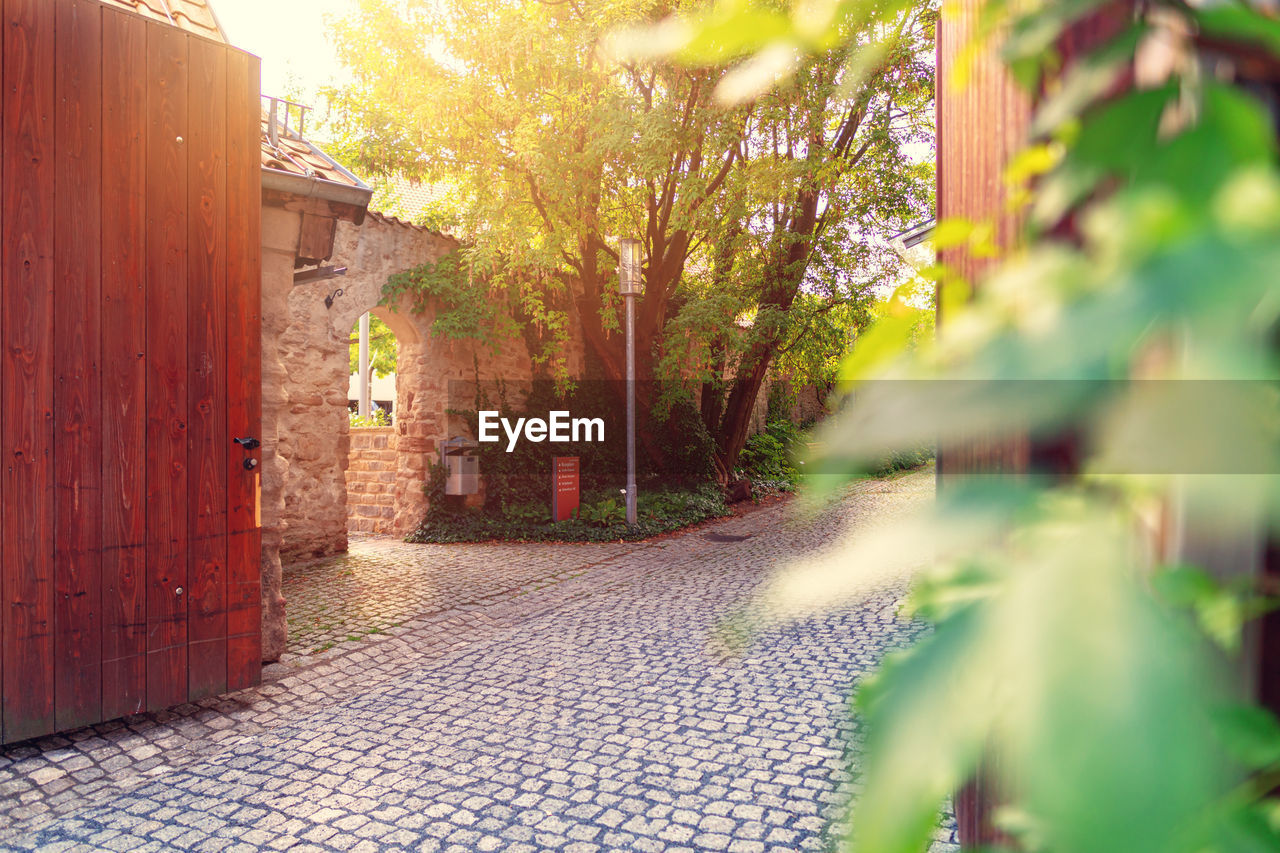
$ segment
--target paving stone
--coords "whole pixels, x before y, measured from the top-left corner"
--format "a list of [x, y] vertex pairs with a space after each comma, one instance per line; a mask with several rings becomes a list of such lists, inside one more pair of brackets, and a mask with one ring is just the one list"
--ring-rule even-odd
[[[292, 634], [290, 651], [256, 689], [0, 750], [0, 846], [20, 850], [78, 848], [95, 832], [103, 849], [226, 849], [235, 842], [261, 849], [563, 850], [820, 850], [856, 786], [842, 758], [859, 736], [848, 707], [852, 686], [889, 651], [920, 635], [922, 627], [896, 617], [902, 589], [888, 588], [865, 602], [757, 632], [741, 656], [724, 656], [710, 642], [728, 614], [739, 611], [782, 560], [829, 544], [841, 521], [864, 523], [932, 500], [932, 474], [862, 483], [825, 518], [798, 522], [777, 506], [716, 524], [715, 531], [748, 537], [730, 544], [706, 539], [706, 529], [643, 544], [414, 546], [385, 539], [356, 540], [351, 555], [288, 568], [285, 580]], [[945, 822], [936, 838], [938, 853], [952, 849], [954, 825]]]

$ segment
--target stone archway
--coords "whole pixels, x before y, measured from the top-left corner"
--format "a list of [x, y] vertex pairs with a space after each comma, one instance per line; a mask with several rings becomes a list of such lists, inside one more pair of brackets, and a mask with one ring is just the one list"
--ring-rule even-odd
[[[348, 352], [350, 330], [362, 314], [372, 310], [392, 328], [401, 344], [401, 361], [416, 366], [430, 336], [431, 317], [379, 307], [385, 282], [394, 273], [436, 260], [456, 248], [456, 242], [444, 236], [371, 213], [361, 226], [339, 223], [331, 265], [348, 268], [345, 276], [292, 286], [287, 298], [288, 322], [279, 340], [289, 398], [279, 413], [277, 452], [285, 464], [280, 522], [281, 556], [287, 560], [344, 552], [347, 547], [347, 511], [346, 472], [349, 449], [349, 423], [347, 410]], [[399, 488], [400, 470], [421, 467], [422, 459], [400, 461], [404, 454], [422, 455], [420, 436], [426, 435], [412, 404], [417, 389], [418, 371], [397, 371], [397, 387], [401, 405], [395, 434], [397, 458], [396, 521], [391, 532], [402, 533], [418, 521], [422, 505], [399, 507], [402, 492], [407, 496], [412, 490]]]
[[[413, 345], [417, 332], [412, 323], [382, 306], [370, 310], [371, 356], [371, 372], [368, 389], [372, 415], [389, 414], [385, 424], [378, 422], [359, 422], [353, 417], [350, 424], [348, 466], [345, 472], [349, 537], [391, 533], [394, 519], [394, 489], [396, 470], [394, 423], [397, 395], [396, 387], [398, 376], [393, 363], [389, 377], [378, 371], [388, 366], [379, 352]], [[348, 394], [348, 411], [353, 414], [359, 410], [358, 402], [361, 384], [357, 371], [357, 344], [353, 343]], [[352, 342], [358, 341], [362, 322], [357, 322], [351, 331]]]
[[[346, 471], [351, 444], [347, 400], [350, 330], [362, 313], [372, 310], [391, 327], [401, 344], [397, 365], [397, 413], [391, 442], [395, 455], [391, 533], [405, 535], [421, 521], [427, 508], [426, 481], [437, 443], [448, 436], [448, 389], [450, 380], [497, 379], [518, 382], [532, 378], [532, 363], [521, 339], [510, 340], [494, 353], [471, 342], [450, 340], [432, 333], [434, 306], [421, 313], [379, 306], [389, 276], [439, 259], [459, 246], [452, 238], [371, 212], [360, 225], [338, 221], [329, 265], [348, 268], [345, 276], [295, 284], [293, 278], [300, 225], [296, 213], [264, 210], [264, 404], [263, 507], [264, 649], [268, 658], [284, 648], [284, 602], [279, 595], [282, 562], [343, 552], [348, 545]], [[570, 354], [571, 372], [580, 370], [582, 356], [579, 346]]]
[[[262, 224], [262, 474], [261, 487], [263, 660], [277, 660], [286, 644], [286, 603], [281, 595], [282, 561], [346, 551], [346, 502], [344, 469], [348, 448], [349, 423], [345, 412], [348, 333], [356, 317], [377, 305], [389, 274], [439, 258], [457, 245], [452, 239], [373, 214], [363, 217], [360, 227], [344, 220], [334, 233], [333, 266], [348, 266], [347, 276], [297, 284], [293, 278], [299, 263], [306, 213], [288, 206], [264, 205]], [[403, 312], [392, 317], [402, 336], [421, 348], [429, 321]]]

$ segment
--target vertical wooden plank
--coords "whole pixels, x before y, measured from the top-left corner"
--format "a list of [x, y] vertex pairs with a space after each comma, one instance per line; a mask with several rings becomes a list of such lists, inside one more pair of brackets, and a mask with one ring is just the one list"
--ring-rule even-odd
[[58, 308], [54, 319], [55, 551], [54, 597], [55, 719], [57, 731], [75, 728], [101, 721], [101, 443], [100, 378], [101, 106], [101, 5], [83, 0], [56, 0], [55, 88], [54, 301]]
[[[1005, 69], [992, 43], [975, 56], [968, 55], [983, 0], [950, 0], [948, 12], [940, 18], [937, 48], [937, 219], [962, 218], [977, 222], [993, 222], [995, 243], [1006, 248], [1015, 242], [1021, 223], [1020, 217], [1007, 209], [1004, 174], [1009, 161], [1023, 145], [1030, 116], [1030, 99], [1018, 88]], [[1025, 435], [1009, 440], [974, 435], [971, 440], [938, 448], [938, 489], [943, 490], [954, 479], [969, 473], [1015, 473], [1026, 469], [1031, 447]], [[954, 796], [959, 835], [965, 849], [1004, 841], [991, 822], [994, 811], [1001, 799], [986, 771], [991, 766], [989, 762]], [[939, 253], [939, 260], [968, 282], [976, 284], [993, 260], [975, 256], [963, 248], [950, 248]], [[962, 62], [968, 72], [963, 85], [956, 85], [955, 73]], [[939, 298], [939, 325], [947, 320], [940, 309], [946, 300]]]
[[155, 710], [185, 702], [187, 693], [187, 607], [188, 490], [187, 309], [188, 242], [187, 205], [188, 36], [177, 28], [148, 22], [146, 74], [148, 79], [146, 204], [147, 210], [147, 430], [147, 706]]
[[[1258, 696], [1260, 703], [1275, 713], [1280, 713], [1280, 611], [1273, 610], [1261, 619], [1259, 630], [1258, 669]], [[1260, 588], [1265, 594], [1273, 594], [1280, 589], [1280, 538], [1273, 534], [1267, 541], [1264, 552], [1262, 577]]]
[[[1004, 250], [1017, 245], [1023, 222], [1022, 213], [1007, 206], [1010, 189], [1004, 179], [1009, 162], [1026, 145], [1033, 99], [1014, 82], [999, 55], [1000, 38], [992, 36], [976, 55], [969, 53], [982, 11], [982, 0], [950, 0], [948, 12], [941, 17], [938, 36], [937, 147], [937, 200], [939, 220], [956, 217], [994, 224], [995, 243]], [[1019, 475], [1033, 466], [1039, 473], [1072, 474], [1079, 452], [1078, 437], [1069, 432], [1052, 439], [1032, 441], [1026, 432], [1000, 437], [980, 437], [938, 449], [939, 488], [968, 473]], [[966, 848], [1008, 843], [995, 828], [992, 818], [1002, 798], [993, 781], [998, 757], [989, 755], [979, 773], [955, 798], [959, 835]], [[1124, 30], [1134, 18], [1131, 1], [1108, 2], [1066, 29], [1054, 46], [1064, 69], [1101, 42]], [[940, 252], [940, 260], [975, 286], [997, 260], [978, 257], [959, 247]], [[1074, 226], [1070, 219], [1054, 228], [1061, 238], [1069, 239]], [[956, 69], [963, 64], [966, 71], [964, 86], [955, 85]], [[1120, 89], [1129, 84], [1127, 74], [1114, 84]]]
[[3, 193], [4, 253], [0, 275], [4, 280], [3, 378], [4, 400], [0, 401], [2, 481], [7, 500], [1, 525], [4, 543], [0, 605], [4, 611], [2, 653], [4, 660], [3, 712], [5, 741], [16, 741], [53, 730], [53, 398], [53, 221], [54, 5], [44, 0], [3, 0], [3, 135], [0, 149], [6, 166]]
[[[9, 171], [2, 149], [0, 149], [0, 341], [7, 337], [7, 298], [6, 277], [3, 273], [8, 252], [8, 220], [5, 214], [3, 201], [5, 197], [6, 177]], [[7, 604], [6, 590], [8, 573], [6, 555], [6, 526], [2, 520], [8, 517], [9, 504], [7, 487], [0, 487], [0, 646], [4, 646], [7, 636], [5, 632]], [[6, 81], [4, 55], [5, 40], [0, 32], [0, 145], [5, 138], [4, 125], [3, 93]], [[0, 483], [7, 485], [7, 469], [3, 456], [8, 450], [6, 434], [7, 420], [4, 413], [0, 411]], [[4, 664], [6, 656], [0, 648], [0, 743], [6, 743], [3, 707], [5, 691]], [[8, 372], [0, 354], [0, 405], [8, 402], [6, 376]], [[0, 2], [0, 22], [7, 20], [2, 2]]]
[[139, 712], [146, 709], [147, 596], [146, 575], [146, 498], [147, 432], [146, 407], [146, 247], [147, 81], [139, 69], [147, 68], [146, 25], [140, 15], [103, 9], [103, 148], [111, 167], [103, 171], [102, 307], [103, 597], [103, 659], [102, 696], [104, 720]]
[[200, 105], [191, 111], [188, 127], [189, 235], [188, 309], [189, 477], [189, 528], [190, 532], [188, 618], [188, 699], [224, 694], [227, 688], [227, 461], [228, 455], [226, 357], [227, 193], [227, 155], [226, 116], [227, 48], [194, 38], [189, 45], [189, 103]]
[[[971, 51], [983, 0], [948, 0], [948, 13], [939, 20], [937, 47], [937, 215], [939, 220], [961, 217], [976, 222], [993, 223], [995, 244], [1008, 248], [1016, 242], [1022, 223], [1022, 214], [1007, 208], [1008, 187], [1003, 177], [1010, 161], [1024, 147], [1031, 114], [1031, 100], [1006, 71], [998, 53], [998, 40], [993, 41], [975, 55]], [[972, 284], [992, 265], [994, 259], [975, 256], [962, 247], [949, 247], [940, 253], [940, 260]], [[956, 69], [963, 64], [966, 72], [963, 84], [957, 84]]]
[[[228, 204], [227, 380], [229, 445], [231, 437], [261, 437], [260, 315], [261, 261], [260, 69], [257, 58], [235, 51], [229, 53], [227, 74]], [[228, 457], [228, 526], [229, 530], [228, 583], [228, 688], [234, 690], [258, 684], [261, 676], [261, 634], [259, 469], [245, 469], [245, 460], [260, 461], [260, 452], [247, 453], [235, 446]]]
[[[9, 511], [7, 466], [5, 460], [8, 451], [6, 414], [0, 410], [0, 483], [5, 484], [0, 489], [0, 743], [7, 742], [4, 718], [5, 672], [3, 647], [7, 640], [6, 627], [8, 562], [6, 558], [7, 532], [3, 519], [7, 518]], [[8, 298], [4, 272], [9, 250], [8, 221], [5, 210], [6, 177], [9, 173], [7, 159], [0, 147], [0, 341], [8, 336], [6, 307]], [[6, 70], [3, 33], [0, 33], [0, 146], [5, 138], [5, 111], [3, 107], [3, 92], [7, 87]], [[0, 405], [8, 402], [6, 370], [4, 356], [0, 353]], [[7, 20], [3, 2], [0, 2], [0, 22]]]

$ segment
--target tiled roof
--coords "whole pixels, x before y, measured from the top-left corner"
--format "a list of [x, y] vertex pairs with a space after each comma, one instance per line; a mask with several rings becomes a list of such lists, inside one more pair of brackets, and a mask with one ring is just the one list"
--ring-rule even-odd
[[171, 23], [185, 30], [216, 41], [226, 43], [227, 39], [218, 22], [208, 0], [103, 0], [108, 4], [131, 10], [148, 18]]
[[401, 175], [394, 175], [379, 183], [375, 200], [383, 212], [392, 214], [406, 220], [420, 220], [428, 207], [444, 198], [446, 193], [445, 188], [439, 185], [412, 180]]
[[341, 170], [333, 160], [308, 144], [304, 139], [283, 133], [277, 134], [277, 144], [273, 145], [269, 130], [269, 116], [264, 113], [262, 120], [261, 157], [263, 167], [307, 177], [316, 177], [323, 180], [355, 187], [362, 185]]
[[[353, 205], [363, 211], [367, 209], [373, 190], [344, 168], [330, 156], [307, 140], [305, 130], [309, 108], [283, 99], [263, 97], [260, 150], [265, 185], [274, 184], [274, 189], [287, 189], [279, 182], [295, 182], [290, 192], [297, 192], [301, 187], [296, 181], [318, 181], [326, 188], [321, 191], [330, 200]], [[313, 186], [305, 194], [314, 192]]]
[[458, 243], [458, 239], [450, 235], [409, 222], [388, 214], [370, 209], [367, 216], [372, 220], [396, 227], [407, 229], [423, 233], [429, 233], [444, 239]]

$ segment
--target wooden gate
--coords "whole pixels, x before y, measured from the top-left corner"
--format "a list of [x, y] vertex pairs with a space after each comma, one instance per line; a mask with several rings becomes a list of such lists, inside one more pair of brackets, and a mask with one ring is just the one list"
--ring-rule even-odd
[[260, 241], [259, 66], [255, 57], [91, 0], [0, 0], [3, 28], [0, 43], [0, 460], [0, 742], [10, 742], [253, 685], [260, 676], [258, 454], [231, 441], [260, 436]]

